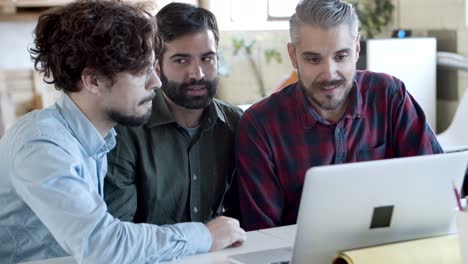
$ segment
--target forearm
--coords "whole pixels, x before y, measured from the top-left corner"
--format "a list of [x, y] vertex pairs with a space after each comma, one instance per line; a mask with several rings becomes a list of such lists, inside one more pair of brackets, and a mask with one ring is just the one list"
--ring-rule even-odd
[[[62, 194], [60, 199], [55, 199], [51, 202], [49, 198], [53, 196], [58, 197], [57, 193], [51, 193], [50, 190], [45, 191], [41, 188], [24, 185], [22, 188], [20, 182], [17, 189], [28, 205], [32, 208], [60, 245], [80, 263], [143, 263], [166, 260], [182, 256], [208, 251], [211, 245], [211, 236], [205, 226], [200, 223], [188, 223], [171, 226], [158, 226], [146, 224], [135, 224], [121, 221], [114, 218], [106, 212], [106, 206], [97, 193], [89, 195], [91, 199], [78, 201]], [[74, 207], [66, 202], [80, 202], [88, 208], [82, 208]], [[42, 194], [48, 193], [47, 198]]]
[[[54, 237], [63, 249], [71, 255], [80, 263], [145, 263], [158, 260], [158, 261], [200, 252], [206, 252], [211, 247], [211, 236], [206, 227], [200, 223], [192, 223], [160, 227], [152, 225], [123, 222], [111, 216], [107, 211], [107, 206], [98, 192], [98, 187], [93, 181], [97, 176], [92, 174], [88, 174], [73, 162], [74, 158], [60, 148], [51, 148], [47, 149], [41, 146], [26, 145], [17, 155], [19, 161], [15, 163], [12, 178], [12, 183], [17, 193], [26, 203]], [[33, 161], [48, 155], [48, 161], [39, 163]]]

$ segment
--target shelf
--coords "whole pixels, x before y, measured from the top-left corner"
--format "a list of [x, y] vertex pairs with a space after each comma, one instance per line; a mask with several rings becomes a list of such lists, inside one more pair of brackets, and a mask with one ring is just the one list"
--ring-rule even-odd
[[0, 21], [23, 21], [36, 20], [41, 13], [50, 8], [67, 4], [73, 2], [73, 0], [0, 0]]

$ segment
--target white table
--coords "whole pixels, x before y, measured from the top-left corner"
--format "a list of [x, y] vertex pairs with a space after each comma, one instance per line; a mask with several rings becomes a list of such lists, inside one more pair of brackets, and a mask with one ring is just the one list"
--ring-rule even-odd
[[288, 225], [290, 226], [286, 226], [273, 228], [259, 230], [257, 231], [271, 236], [272, 236], [288, 243], [291, 245], [295, 244], [294, 243], [296, 231], [296, 225]]
[[262, 231], [256, 231], [248, 232], [248, 236], [246, 242], [241, 247], [235, 248], [229, 248], [222, 250], [214, 252], [207, 253], [184, 257], [180, 259], [172, 261], [164, 262], [162, 263], [166, 264], [226, 264], [230, 263], [228, 259], [230, 255], [233, 255], [258, 251], [287, 247], [293, 245], [287, 241], [280, 238], [271, 234], [287, 233], [280, 230], [275, 230], [271, 233]]
[[[291, 246], [292, 247], [296, 231], [296, 225], [289, 226], [266, 229], [255, 231], [247, 232], [247, 240], [242, 246], [235, 248], [229, 248], [219, 251], [195, 255], [185, 257], [172, 261], [162, 262], [165, 264], [225, 264], [230, 263], [228, 259], [230, 255], [246, 253], [271, 249], [281, 248]], [[48, 259], [39, 261], [27, 262], [27, 264], [76, 264], [72, 257], [65, 257], [63, 258]]]

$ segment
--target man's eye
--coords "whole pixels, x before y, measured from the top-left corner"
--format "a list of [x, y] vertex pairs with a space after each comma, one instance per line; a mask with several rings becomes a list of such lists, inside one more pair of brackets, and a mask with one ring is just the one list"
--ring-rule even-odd
[[205, 62], [211, 62], [212, 60], [213, 59], [209, 57], [205, 57], [201, 59]]
[[337, 61], [341, 61], [347, 58], [349, 56], [346, 54], [339, 54], [341, 55], [337, 55], [336, 58]]
[[320, 58], [316, 57], [309, 57], [305, 59], [307, 60], [306, 61], [309, 63], [313, 63], [315, 64], [320, 62]]
[[186, 63], [187, 61], [187, 60], [183, 58], [178, 58], [180, 59], [175, 59], [174, 62], [180, 64]]

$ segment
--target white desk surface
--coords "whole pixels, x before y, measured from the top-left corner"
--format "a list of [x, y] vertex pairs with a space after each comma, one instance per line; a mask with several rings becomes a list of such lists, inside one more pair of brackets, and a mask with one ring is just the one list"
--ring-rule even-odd
[[[165, 264], [226, 264], [230, 263], [228, 259], [230, 255], [240, 254], [244, 253], [292, 246], [294, 241], [296, 226], [286, 226], [284, 227], [280, 227], [248, 232], [247, 235], [247, 239], [242, 246], [235, 248], [229, 248], [218, 251], [184, 257], [177, 260], [161, 262]], [[23, 263], [32, 264], [77, 264], [71, 257], [65, 257], [63, 258], [49, 259]]]
[[292, 246], [292, 244], [279, 238], [263, 232], [259, 231], [253, 231], [248, 233], [247, 241], [241, 247], [235, 248], [229, 248], [222, 250], [208, 253], [189, 256], [173, 261], [163, 262], [161, 263], [168, 264], [226, 264], [230, 263], [228, 259], [230, 255], [233, 255], [258, 251], [285, 247]]
[[257, 231], [272, 236], [288, 243], [291, 245], [295, 244], [294, 243], [296, 231], [296, 225], [290, 225], [288, 226], [278, 227], [266, 229], [259, 230]]

